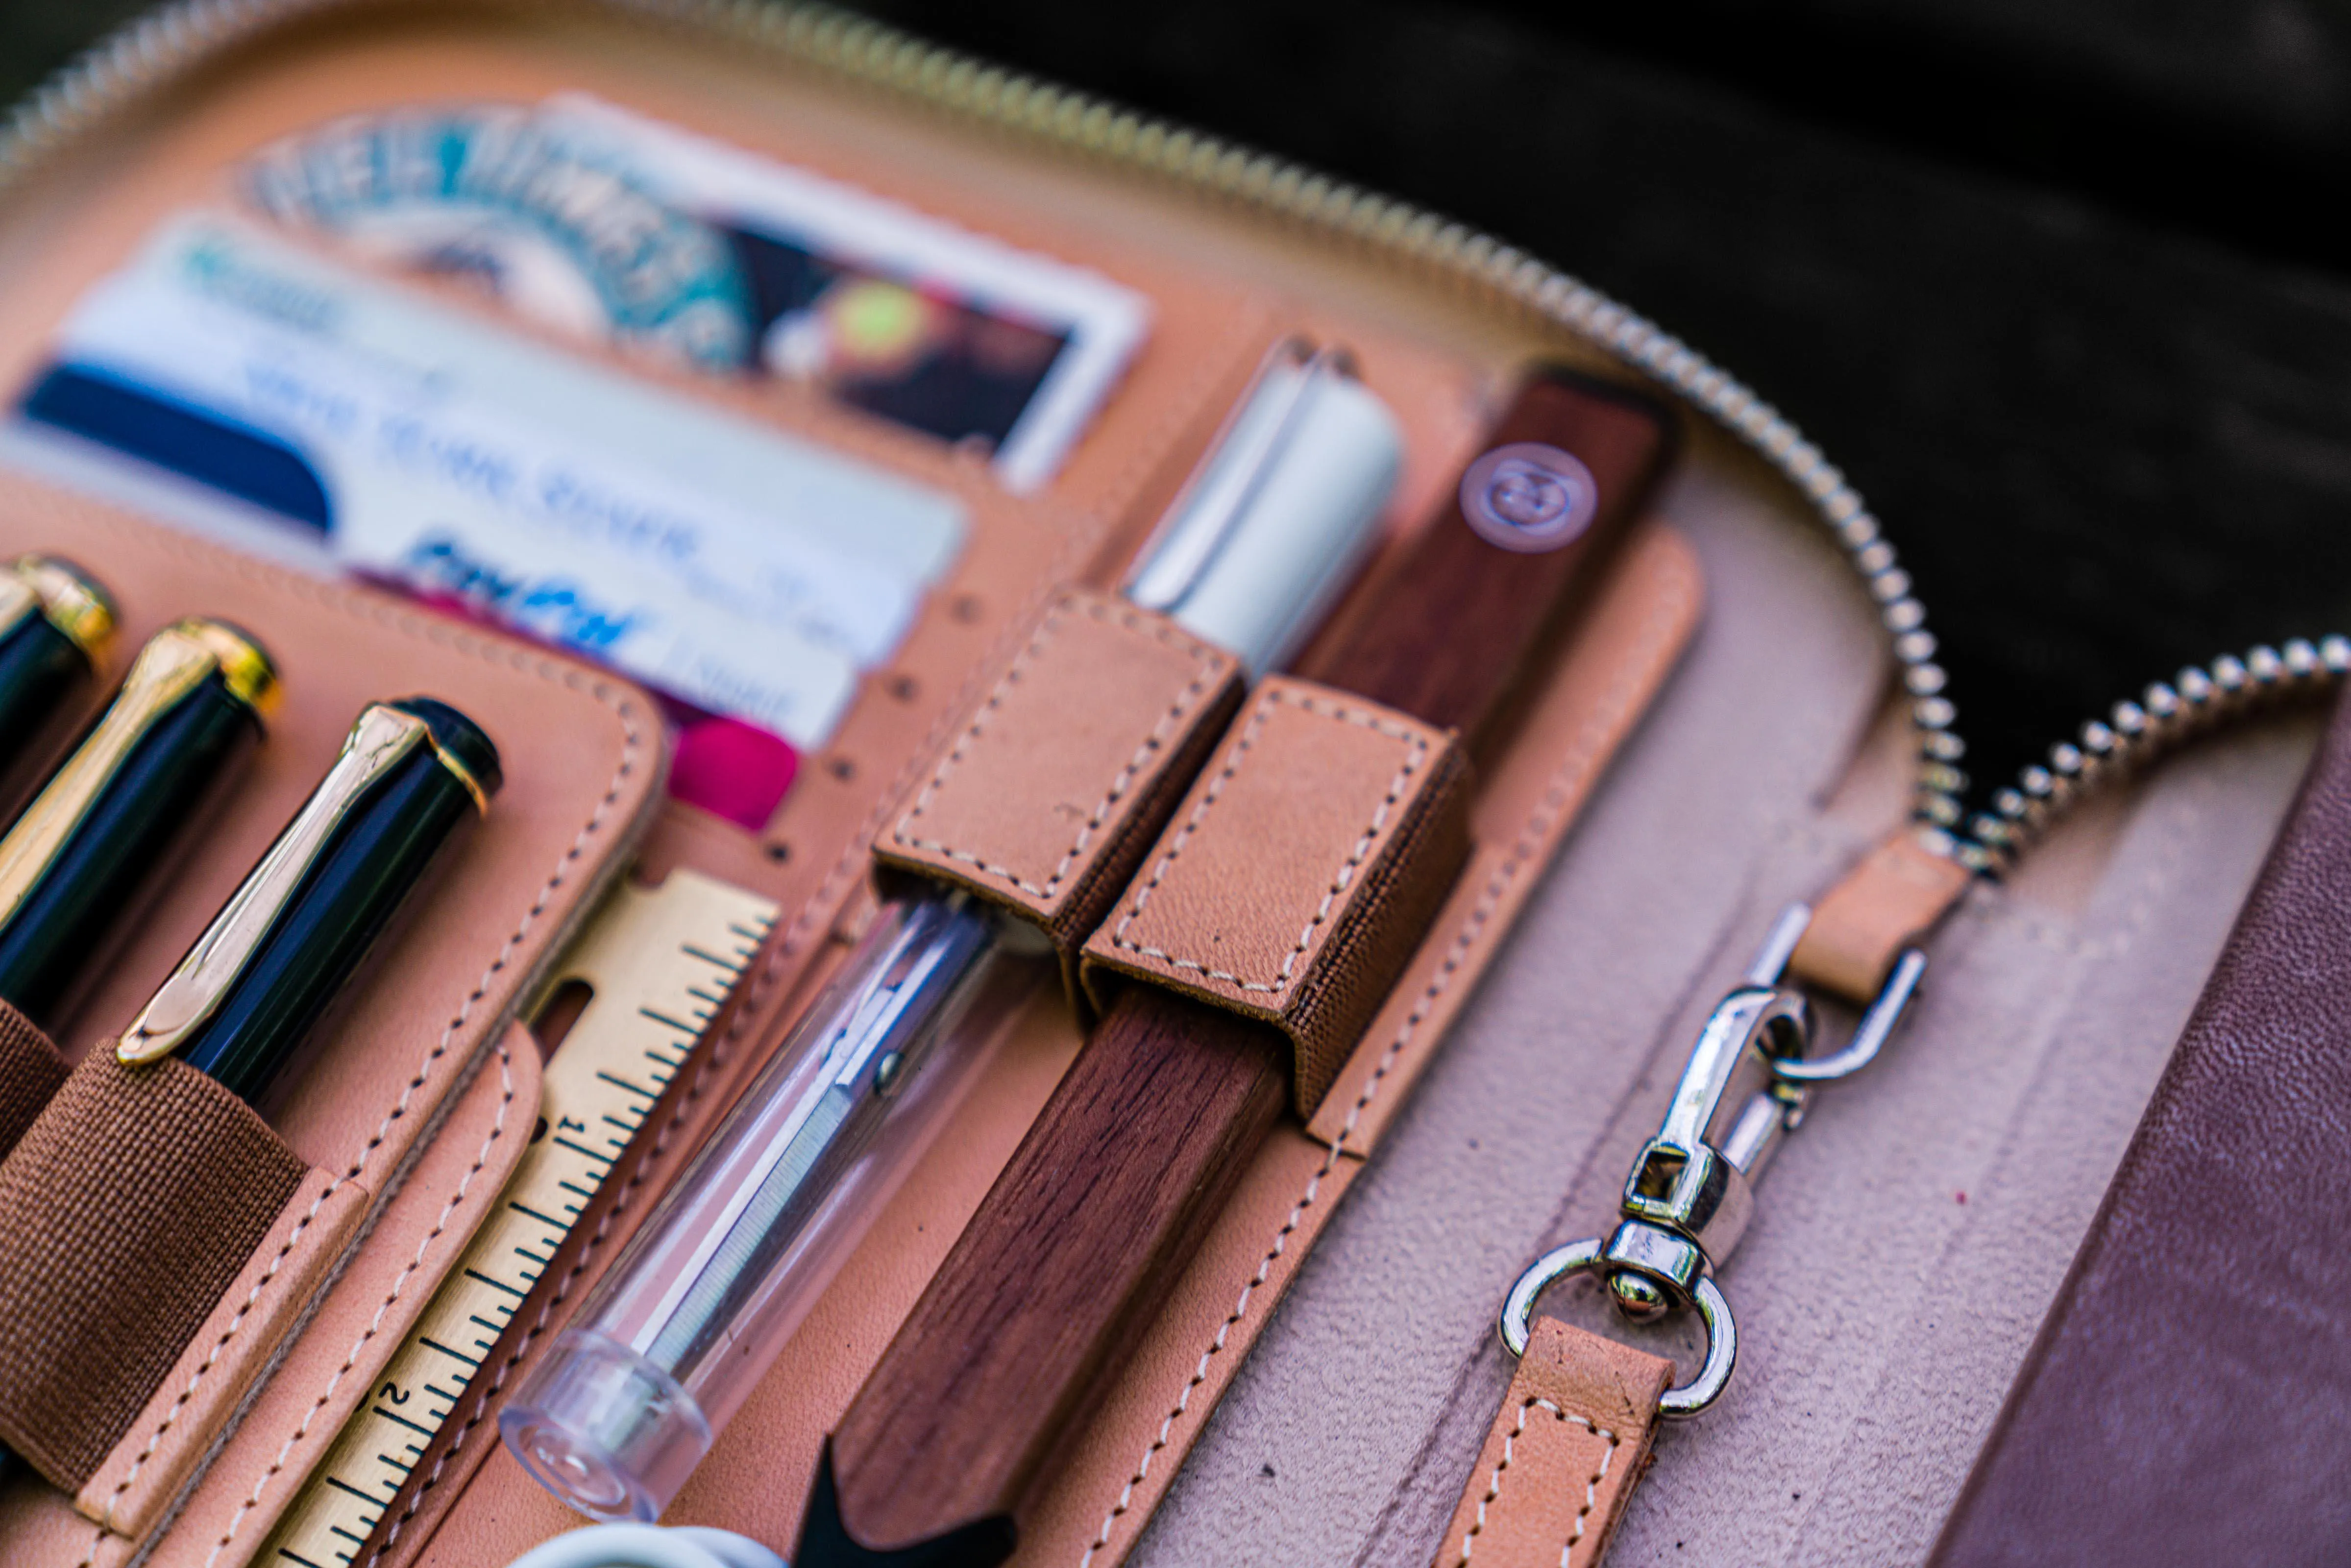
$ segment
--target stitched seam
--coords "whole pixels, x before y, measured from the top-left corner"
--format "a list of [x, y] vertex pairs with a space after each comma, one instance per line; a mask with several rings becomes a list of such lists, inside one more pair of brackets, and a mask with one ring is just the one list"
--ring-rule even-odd
[[[609, 814], [643, 746], [643, 736], [633, 721], [633, 707], [614, 685], [542, 657], [526, 646], [503, 646], [387, 601], [377, 602], [353, 592], [204, 546], [200, 541], [158, 529], [152, 542], [158, 548], [358, 619], [374, 622], [410, 637], [583, 692], [612, 710], [624, 725], [622, 758], [602, 795], [527, 912], [411, 1078], [350, 1169], [326, 1187], [145, 1444], [138, 1459], [110, 1495], [103, 1512], [110, 1519], [121, 1495], [147, 1462], [267, 1285], [303, 1229], [333, 1190], [362, 1175], [393, 1124], [404, 1114], [413, 1095], [528, 933]], [[110, 1531], [103, 1524], [84, 1564], [90, 1563]]]
[[133, 1484], [204, 1378], [329, 1198], [346, 1184], [346, 1177], [331, 1177], [290, 1232], [259, 1281], [256, 1283], [152, 1434], [120, 1482], [110, 1492], [101, 1512], [101, 1523], [111, 1531], [114, 1512], [123, 1493]]
[[[490, 986], [545, 911], [549, 897], [560, 887], [589, 841], [599, 832], [626, 779], [634, 770], [634, 758], [643, 737], [632, 724], [624, 728], [622, 757], [603, 795], [560, 859], [531, 905], [477, 981], [432, 1049], [427, 1052], [403, 1088], [396, 1103], [381, 1122], [350, 1169], [321, 1194], [318, 1202], [322, 1205], [328, 1193], [346, 1183], [356, 1183], [381, 1147], [392, 1125], [404, 1115], [414, 1094], [427, 1081], [432, 1069], [466, 1023], [475, 1006], [487, 996]], [[219, 1353], [241, 1323], [261, 1291], [276, 1277], [277, 1266], [275, 1260], [269, 1271], [235, 1318], [204, 1363], [200, 1366], [143, 1448], [141, 1457], [110, 1495], [105, 1511], [110, 1517], [122, 1491], [128, 1488], [215, 1362]], [[545, 661], [532, 661], [544, 678], [556, 679], [579, 690], [580, 684], [576, 674]], [[605, 701], [601, 693], [613, 689], [598, 681], [588, 685], [591, 694]], [[624, 702], [614, 709], [627, 722], [628, 706]], [[294, 1238], [289, 1237], [286, 1249], [290, 1250]], [[257, 1486], [266, 1483], [267, 1473]], [[498, 652], [481, 643], [486, 651]]]
[[1218, 662], [1214, 651], [1167, 623], [1133, 611], [1093, 602], [1081, 607], [1090, 619], [1144, 635], [1200, 661], [1195, 677], [1172, 703], [1109, 786], [1051, 873], [1041, 884], [1024, 879], [1015, 868], [988, 860], [979, 852], [956, 848], [940, 840], [915, 836], [910, 825], [931, 808], [950, 775], [985, 736], [988, 722], [1050, 643], [1070, 604], [1066, 601], [1045, 616], [1031, 641], [996, 684], [965, 731], [893, 831], [893, 841], [901, 847], [935, 852], [969, 864], [1040, 900], [1050, 900], [1138, 776], [1165, 747], [1167, 739], [1207, 692]]
[[1596, 1504], [1597, 1487], [1606, 1477], [1621, 1438], [1582, 1415], [1568, 1412], [1549, 1399], [1535, 1395], [1521, 1401], [1512, 1432], [1505, 1437], [1502, 1454], [1493, 1471], [1489, 1489], [1477, 1508], [1474, 1521], [1465, 1532], [1457, 1563], [1462, 1568], [1470, 1563], [1474, 1539], [1485, 1529], [1489, 1507], [1499, 1499], [1504, 1477], [1515, 1457], [1515, 1443], [1525, 1431], [1529, 1410], [1540, 1407], [1549, 1411], [1558, 1422], [1577, 1424], [1605, 1442], [1599, 1464], [1587, 1479], [1585, 1499], [1574, 1519], [1561, 1556], [1562, 1568], [1566, 1568], [1567, 1559], [1584, 1534], [1588, 1519]]
[[[1337, 1166], [1345, 1145], [1405, 1050], [1446, 990], [1526, 862], [1537, 855], [1570, 797], [1582, 788], [1599, 758], [1603, 738], [1623, 723], [1636, 689], [1647, 684], [1650, 662], [1628, 659], [1575, 738], [1503, 861], [1496, 866], [1440, 964], [1372, 1071], [1317, 1169], [1311, 1176], [1233, 1309], [1217, 1333], [1081, 1558], [1078, 1568], [1091, 1568], [1095, 1555], [1108, 1544], [1116, 1521], [1131, 1510], [1135, 1490], [1147, 1479], [1154, 1458], [1169, 1445], [1176, 1425], [1186, 1416], [1193, 1392], [1206, 1382], [1213, 1358], [1223, 1351], [1231, 1328], [1242, 1320], [1308, 1207], [1316, 1201], [1322, 1182]], [[1647, 616], [1635, 638], [1640, 646], [1656, 652], [1677, 612], [1677, 601], [1666, 597]]]
[[[1342, 897], [1353, 882], [1432, 747], [1425, 735], [1382, 717], [1377, 710], [1354, 709], [1277, 687], [1265, 693], [1223, 768], [1209, 785], [1111, 936], [1112, 946], [1248, 991], [1280, 996], [1294, 983], [1296, 967]], [[1202, 825], [1253, 747], [1274, 707], [1285, 702], [1317, 716], [1358, 726], [1407, 743], [1406, 755], [1363, 832], [1337, 871], [1271, 982], [1259, 982], [1125, 937], [1191, 837]]]
[[270, 1481], [285, 1469], [289, 1454], [307, 1434], [319, 1412], [326, 1408], [340, 1381], [355, 1367], [361, 1352], [381, 1329], [386, 1316], [398, 1301], [411, 1278], [421, 1269], [434, 1243], [447, 1230], [452, 1215], [462, 1206], [475, 1180], [486, 1168], [491, 1151], [502, 1136], [515, 1095], [511, 1051], [507, 1040], [502, 1037], [496, 1048], [502, 1093], [493, 1122], [466, 1172], [444, 1203], [431, 1230], [419, 1241], [414, 1254], [395, 1278], [371, 1319], [307, 1412], [239, 1507], [205, 1559], [205, 1568], [212, 1568], [235, 1537], [247, 1514], [259, 1505]]
[[[650, 1147], [634, 1163], [628, 1179], [509, 1354], [500, 1360], [461, 1425], [423, 1480], [408, 1490], [406, 1504], [365, 1566], [373, 1568], [383, 1560], [452, 1461], [463, 1453], [504, 1385], [608, 1239], [614, 1223], [629, 1207], [719, 1070], [818, 926], [829, 918], [845, 883], [854, 877], [872, 853], [872, 839], [905, 788], [964, 708], [960, 699], [942, 712], [878, 798], [831, 870], [800, 907], [759, 969], [750, 977], [726, 1029], [708, 1041], [673, 1113], [664, 1121]], [[1017, 627], [1033, 616], [1102, 532], [1098, 526], [1092, 533], [1072, 535], [1055, 556], [1043, 580], [1008, 620]], [[1014, 634], [1008, 632], [991, 646], [988, 663], [1000, 656]]]

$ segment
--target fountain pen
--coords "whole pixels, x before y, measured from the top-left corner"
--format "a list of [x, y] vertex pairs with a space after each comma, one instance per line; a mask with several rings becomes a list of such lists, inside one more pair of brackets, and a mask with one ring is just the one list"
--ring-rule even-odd
[[470, 718], [440, 700], [416, 697], [371, 706], [360, 715], [329, 773], [117, 1043], [118, 1060], [133, 1067], [176, 1054], [249, 1103], [257, 1103], [287, 1068], [460, 824], [484, 814], [503, 779], [496, 745]]
[[276, 673], [267, 654], [247, 635], [218, 621], [185, 620], [163, 629], [141, 650], [116, 696], [0, 841], [0, 998], [43, 1030], [54, 1030], [80, 982], [97, 970], [110, 938], [124, 929], [140, 892], [152, 888], [216, 785], [258, 739], [277, 693]]
[[[350, 982], [456, 828], [484, 811], [502, 781], [496, 746], [470, 719], [444, 703], [422, 697], [371, 706], [360, 714], [329, 772], [116, 1044], [117, 1059], [134, 1067], [176, 1054], [251, 1104], [258, 1102], [282, 1074], [340, 991]], [[16, 1470], [17, 1457], [0, 1446], [0, 1480]]]
[[98, 664], [116, 628], [116, 609], [103, 588], [74, 565], [54, 558], [25, 554], [0, 570], [0, 809], [15, 805], [39, 756], [44, 730], [97, 674]]

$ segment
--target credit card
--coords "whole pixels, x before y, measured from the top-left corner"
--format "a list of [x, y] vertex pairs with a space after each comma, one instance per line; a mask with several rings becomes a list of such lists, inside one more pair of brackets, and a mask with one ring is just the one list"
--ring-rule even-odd
[[278, 222], [332, 238], [379, 265], [464, 277], [522, 313], [580, 336], [656, 352], [711, 373], [810, 382], [841, 402], [946, 442], [987, 447], [998, 479], [1018, 493], [1047, 483], [1115, 384], [1149, 328], [1146, 298], [1097, 273], [986, 237], [807, 170], [789, 166], [577, 94], [529, 107], [473, 104], [354, 115], [277, 143], [251, 161], [244, 183], [256, 205]]
[[[181, 489], [266, 517], [340, 567], [391, 580], [605, 663], [696, 708], [778, 735], [803, 751], [824, 744], [853, 693], [858, 674], [892, 656], [923, 594], [953, 563], [967, 528], [956, 497], [589, 363], [312, 256], [246, 225], [200, 214], [178, 220], [78, 304], [57, 335], [54, 361], [20, 402], [22, 427], [97, 445], [188, 481]], [[199, 503], [185, 511], [201, 527], [211, 515]]]

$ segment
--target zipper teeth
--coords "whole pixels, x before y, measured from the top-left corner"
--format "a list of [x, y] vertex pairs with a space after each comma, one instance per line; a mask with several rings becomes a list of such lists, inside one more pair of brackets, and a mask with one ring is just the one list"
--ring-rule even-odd
[[[1019, 73], [826, 5], [781, 0], [574, 0], [642, 23], [729, 38], [819, 70], [1085, 157], [1112, 162], [1392, 258], [1481, 299], [1562, 328], [1669, 389], [1760, 455], [1802, 495], [1864, 584], [1891, 640], [1918, 756], [1910, 813], [1928, 845], [1980, 871], [2001, 871], [2093, 783], [2125, 772], [2184, 736], [2244, 706], [2275, 685], [2333, 684], [2351, 664], [2351, 645], [2339, 638], [2219, 659], [2084, 727], [2082, 745], [2059, 744], [2047, 768], [2032, 768], [1962, 829], [1963, 747], [1924, 608], [1865, 499], [1791, 421], [1729, 373], [1635, 310], [1489, 235], [1290, 162]], [[0, 193], [136, 95], [159, 89], [211, 56], [295, 19], [368, 6], [372, 0], [174, 0], [109, 35], [26, 97], [0, 130]], [[2266, 684], [2256, 671], [2274, 666], [2283, 673]]]
[[2072, 806], [2106, 782], [2120, 780], [2210, 728], [2301, 698], [2332, 693], [2351, 671], [2351, 639], [2334, 634], [2316, 641], [2292, 639], [2280, 649], [2258, 645], [2241, 657], [2227, 654], [2147, 687], [2138, 700], [2118, 702], [2106, 718], [2086, 721], [2075, 740], [2053, 745], [2046, 763], [2022, 768], [2017, 785], [1996, 792], [1991, 811], [1979, 814], [1970, 825], [1970, 837], [1987, 857], [1986, 870], [2002, 872]]
[[[1803, 494], [1863, 580], [1892, 639], [1921, 761], [1911, 809], [1937, 849], [1959, 856], [1970, 846], [1947, 831], [1959, 824], [1963, 747], [1923, 608], [1863, 498], [1794, 424], [1728, 372], [1635, 311], [1487, 234], [1291, 162], [977, 59], [829, 5], [777, 0], [586, 0], [604, 10], [664, 26], [716, 35], [1078, 154], [1117, 163], [1393, 257], [1487, 299], [1564, 328], [1665, 385], [1759, 453]], [[298, 17], [360, 6], [367, 0], [177, 0], [113, 33], [33, 91], [0, 132], [0, 191], [137, 93], [159, 88], [207, 56]]]
[[1865, 500], [1792, 423], [1727, 371], [1625, 305], [1490, 235], [1438, 214], [1340, 181], [1304, 166], [916, 39], [889, 26], [820, 4], [781, 5], [755, 0], [602, 0], [611, 9], [718, 30], [768, 46], [833, 73], [1086, 156], [1123, 165], [1389, 256], [1480, 298], [1562, 327], [1667, 387], [1761, 455], [1803, 495], [1863, 581], [1894, 644], [1919, 759], [1911, 812], [1936, 849], [1960, 857], [1973, 847], [1949, 831], [1960, 822], [1964, 747], [1923, 607]]

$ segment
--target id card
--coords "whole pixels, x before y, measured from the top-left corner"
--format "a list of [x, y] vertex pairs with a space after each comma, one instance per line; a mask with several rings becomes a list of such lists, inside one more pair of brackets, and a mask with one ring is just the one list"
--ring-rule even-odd
[[264, 518], [334, 565], [391, 580], [606, 663], [699, 709], [741, 720], [805, 750], [823, 744], [853, 694], [859, 674], [891, 656], [925, 591], [956, 558], [967, 527], [961, 502], [858, 461], [637, 382], [308, 255], [243, 225], [194, 216], [169, 225], [130, 267], [87, 295], [59, 331], [53, 364], [22, 397], [20, 428], [128, 456], [181, 481], [169, 505], [202, 526], [225, 510]]
[[518, 312], [585, 339], [651, 350], [715, 375], [808, 382], [845, 404], [948, 443], [983, 447], [1000, 483], [1018, 494], [1046, 484], [1111, 392], [1148, 329], [1148, 301], [1101, 275], [993, 240], [828, 178], [660, 123], [583, 95], [560, 95], [535, 107], [473, 105], [360, 114], [277, 143], [248, 164], [244, 184], [255, 205], [276, 221], [344, 245], [378, 265], [466, 278]]

